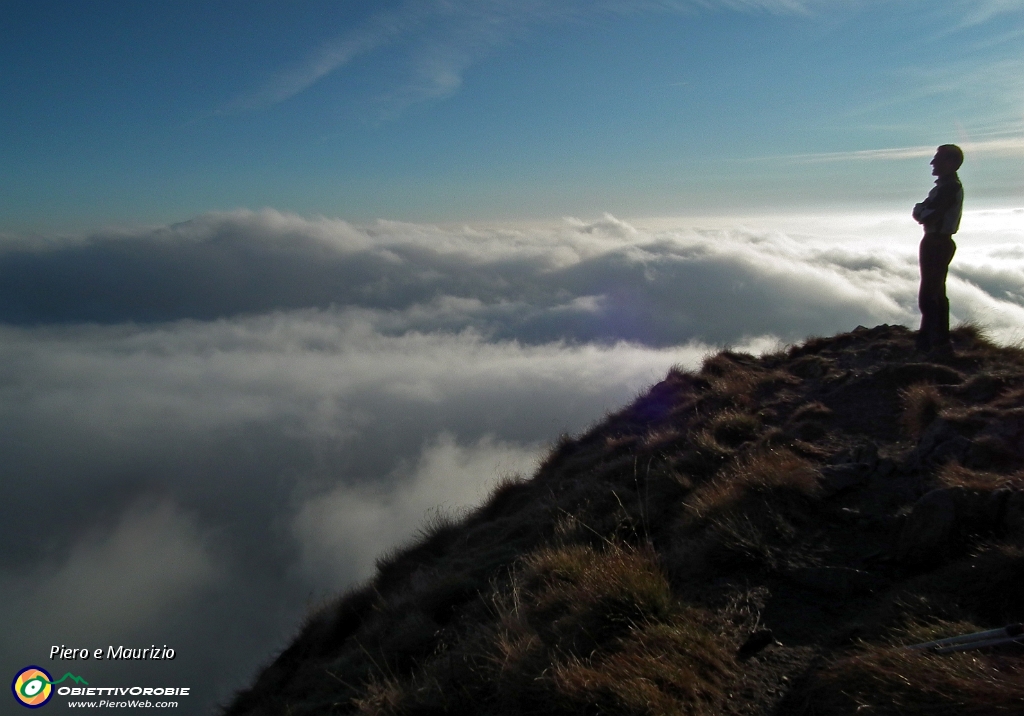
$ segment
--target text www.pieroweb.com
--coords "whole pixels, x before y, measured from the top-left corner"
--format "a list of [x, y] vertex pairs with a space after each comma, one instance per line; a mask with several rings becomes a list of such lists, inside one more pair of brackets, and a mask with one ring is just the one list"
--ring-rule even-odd
[[137, 700], [117, 701], [102, 700], [98, 701], [68, 701], [68, 708], [178, 708], [178, 702], [174, 701], [161, 701], [155, 702], [148, 700]]

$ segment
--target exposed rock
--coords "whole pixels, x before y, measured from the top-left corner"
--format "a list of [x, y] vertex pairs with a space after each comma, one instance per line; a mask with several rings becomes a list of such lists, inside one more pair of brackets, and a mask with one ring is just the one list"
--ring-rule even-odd
[[917, 467], [932, 467], [942, 465], [953, 459], [960, 461], [964, 460], [971, 448], [971, 440], [961, 434], [952, 423], [942, 418], [938, 418], [930, 424], [922, 436], [915, 451], [913, 460]]
[[955, 491], [951, 489], [936, 489], [926, 494], [914, 505], [909, 517], [900, 534], [895, 557], [901, 562], [918, 565], [931, 564], [943, 559], [951, 539], [956, 521], [956, 506]]
[[869, 472], [864, 465], [851, 463], [823, 467], [821, 482], [822, 495], [827, 498], [837, 495], [855, 487], [858, 487], [866, 483], [869, 476]]
[[935, 445], [933, 449], [928, 453], [926, 458], [929, 465], [934, 466], [941, 466], [953, 460], [963, 462], [972, 447], [972, 441], [964, 436], [957, 434]]
[[883, 458], [877, 463], [872, 476], [877, 479], [886, 479], [898, 470], [898, 464], [890, 458]]
[[865, 436], [876, 440], [897, 431], [902, 404], [899, 390], [907, 386], [898, 382], [889, 373], [875, 369], [856, 371], [845, 381], [838, 385], [829, 384], [830, 390], [822, 396], [821, 402], [834, 411], [836, 418], [835, 424], [852, 434]]
[[970, 538], [1015, 529], [1017, 517], [1013, 516], [1014, 528], [1007, 523], [1008, 507], [1020, 493], [1008, 489], [982, 490], [955, 486], [932, 490], [915, 503], [899, 537], [896, 558], [910, 565], [929, 565], [945, 560], [959, 552], [968, 545]]
[[875, 469], [879, 460], [878, 445], [872, 442], [858, 444], [853, 450], [851, 456], [851, 462], [857, 463], [863, 465], [869, 472]]
[[1005, 439], [995, 434], [984, 434], [973, 439], [963, 461], [966, 466], [979, 469], [1001, 468], [1010, 467], [1019, 460], [1019, 455]]
[[777, 642], [771, 629], [761, 629], [751, 633], [743, 644], [737, 651], [737, 658], [742, 659], [748, 658], [756, 654], [771, 645]]
[[877, 376], [881, 379], [890, 381], [901, 386], [925, 382], [937, 385], [958, 385], [964, 382], [964, 376], [959, 372], [947, 366], [931, 363], [887, 364], [878, 369]]
[[835, 361], [814, 355], [807, 355], [793, 362], [789, 367], [789, 372], [803, 378], [819, 378], [825, 375], [835, 365]]
[[963, 395], [974, 402], [987, 402], [994, 398], [1006, 384], [1005, 378], [988, 374], [982, 374], [973, 377], [961, 386], [960, 390]]
[[990, 492], [981, 510], [980, 518], [983, 522], [978, 531], [1005, 531], [1004, 524], [1006, 509], [1010, 499], [1016, 492], [1008, 488], [1002, 488]]

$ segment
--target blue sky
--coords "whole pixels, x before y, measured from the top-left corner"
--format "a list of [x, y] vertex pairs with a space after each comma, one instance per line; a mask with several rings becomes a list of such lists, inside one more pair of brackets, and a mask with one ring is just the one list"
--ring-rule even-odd
[[0, 47], [0, 231], [89, 230], [102, 225], [175, 222], [209, 211], [263, 208], [365, 221], [382, 218], [431, 222], [532, 219], [611, 212], [626, 217], [904, 204], [928, 189], [927, 152], [936, 144], [953, 140], [969, 148], [963, 176], [974, 205], [1017, 205], [1024, 187], [1019, 169], [1024, 148], [1024, 1], [1005, 0], [969, 2], [789, 0], [687, 0], [673, 1], [421, 0], [414, 2], [59, 2], [5, 2]]

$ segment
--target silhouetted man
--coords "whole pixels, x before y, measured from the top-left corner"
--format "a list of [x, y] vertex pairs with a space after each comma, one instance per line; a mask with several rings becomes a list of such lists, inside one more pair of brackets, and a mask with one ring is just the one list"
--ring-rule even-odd
[[920, 283], [919, 302], [922, 318], [916, 346], [923, 351], [934, 350], [947, 354], [951, 349], [949, 333], [949, 305], [945, 285], [949, 264], [956, 250], [952, 235], [958, 231], [962, 211], [963, 191], [957, 172], [963, 161], [963, 151], [954, 144], [940, 145], [931, 161], [932, 174], [937, 177], [934, 187], [924, 201], [915, 205], [912, 215], [924, 228], [924, 235], [919, 248]]

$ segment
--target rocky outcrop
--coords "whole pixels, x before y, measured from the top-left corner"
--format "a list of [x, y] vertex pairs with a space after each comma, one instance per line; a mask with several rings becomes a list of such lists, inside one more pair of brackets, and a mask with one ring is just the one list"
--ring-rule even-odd
[[1024, 491], [1007, 488], [988, 490], [970, 489], [960, 486], [933, 489], [915, 503], [899, 536], [896, 552], [897, 559], [906, 564], [916, 566], [932, 566], [962, 555], [971, 544], [987, 537], [999, 536], [1018, 537], [1021, 533]]

